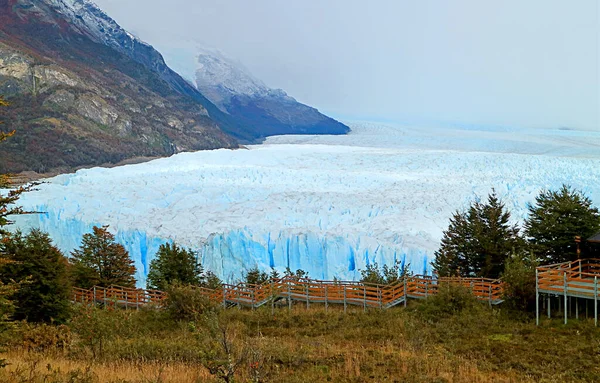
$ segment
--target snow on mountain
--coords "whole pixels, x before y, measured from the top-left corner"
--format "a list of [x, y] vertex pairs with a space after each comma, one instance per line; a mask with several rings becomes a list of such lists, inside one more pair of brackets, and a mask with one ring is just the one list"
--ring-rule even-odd
[[196, 73], [197, 83], [199, 87], [222, 86], [233, 94], [256, 95], [266, 94], [269, 89], [264, 83], [256, 78], [239, 63], [235, 63], [229, 59], [225, 58], [221, 53], [215, 51], [211, 52], [206, 51], [198, 55], [198, 68]]
[[151, 46], [137, 38], [125, 30], [121, 27], [92, 1], [88, 0], [41, 0], [65, 16], [84, 33], [107, 45], [120, 51], [131, 49], [137, 44], [149, 47]]
[[203, 50], [198, 56], [198, 68], [196, 72], [196, 83], [198, 90], [223, 112], [228, 114], [239, 122], [257, 138], [283, 134], [346, 134], [350, 130], [347, 126], [322, 114], [316, 109], [298, 102], [281, 89], [273, 89], [268, 87], [261, 81], [255, 78], [243, 65], [228, 58], [218, 51]]
[[[558, 142], [598, 142], [596, 132], [538, 131], [537, 142], [555, 142], [545, 154], [515, 154], [510, 151], [527, 152], [517, 133], [487, 132], [498, 139], [497, 147], [487, 150], [489, 142], [476, 131], [461, 131], [459, 136], [469, 147], [465, 150], [438, 149], [453, 135], [433, 128], [425, 136], [421, 129], [363, 124], [358, 124], [349, 136], [306, 136], [274, 137], [262, 145], [250, 146], [248, 150], [221, 150], [186, 153], [141, 164], [109, 169], [95, 168], [52, 178], [37, 191], [24, 195], [21, 201], [27, 208], [36, 208], [46, 214], [19, 217], [21, 227], [32, 226], [48, 231], [61, 249], [67, 252], [78, 246], [82, 236], [95, 224], [108, 224], [135, 259], [139, 284], [143, 285], [150, 261], [161, 243], [173, 241], [198, 250], [205, 266], [227, 280], [239, 279], [245, 269], [257, 266], [263, 270], [303, 269], [316, 278], [356, 279], [368, 263], [390, 264], [396, 261], [409, 264], [416, 273], [429, 272], [433, 254], [453, 212], [467, 206], [474, 198], [483, 197], [493, 188], [503, 197], [516, 222], [526, 218], [527, 206], [542, 188], [557, 188], [564, 182], [581, 189], [598, 204], [600, 200], [600, 152], [567, 144], [562, 150]], [[530, 147], [535, 153], [540, 148], [534, 144]]]

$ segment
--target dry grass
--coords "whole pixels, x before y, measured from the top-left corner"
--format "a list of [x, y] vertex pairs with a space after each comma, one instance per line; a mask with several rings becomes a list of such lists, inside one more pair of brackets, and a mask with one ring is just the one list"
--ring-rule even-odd
[[[66, 350], [48, 349], [25, 352], [17, 336], [4, 355], [10, 365], [0, 371], [0, 382], [79, 383], [222, 382], [215, 372], [230, 361], [240, 361], [234, 368], [235, 382], [437, 382], [455, 383], [488, 382], [600, 382], [600, 332], [588, 321], [576, 322], [566, 327], [548, 320], [539, 328], [530, 320], [518, 321], [482, 305], [469, 306], [461, 312], [445, 316], [440, 314], [439, 307], [426, 303], [415, 303], [407, 309], [399, 308], [385, 311], [373, 310], [363, 313], [361, 308], [350, 308], [345, 315], [340, 308], [312, 305], [309, 309], [297, 304], [290, 313], [286, 308], [277, 308], [273, 316], [269, 306], [255, 311], [232, 309], [205, 316], [192, 323], [174, 322], [160, 312], [109, 312], [100, 310], [92, 316], [93, 322], [79, 323], [81, 316], [73, 319], [73, 342]], [[86, 325], [111, 329], [101, 351], [97, 349], [93, 360], [90, 345], [81, 335], [89, 333]], [[223, 350], [223, 338], [230, 352]]]
[[12, 351], [0, 355], [8, 361], [9, 365], [0, 371], [0, 381], [7, 383], [21, 383], [28, 382], [33, 383], [44, 382], [51, 383], [68, 382], [72, 383], [95, 382], [120, 382], [143, 383], [157, 382], [170, 383], [191, 383], [212, 381], [213, 377], [204, 366], [179, 363], [172, 364], [153, 362], [146, 362], [116, 361], [91, 363], [87, 361], [74, 359], [59, 355], [50, 355], [42, 353], [33, 353], [22, 351]]

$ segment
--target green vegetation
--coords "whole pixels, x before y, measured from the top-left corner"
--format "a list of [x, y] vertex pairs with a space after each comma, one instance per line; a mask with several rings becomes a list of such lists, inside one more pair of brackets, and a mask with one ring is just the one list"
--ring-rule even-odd
[[515, 251], [523, 248], [523, 241], [519, 234], [519, 228], [515, 225], [510, 224], [510, 214], [496, 194], [492, 192], [485, 203], [477, 201], [471, 204], [467, 212], [456, 212], [451, 219], [449, 227], [444, 233], [439, 250], [435, 252], [436, 259], [433, 263], [434, 268], [440, 276], [454, 276], [498, 278], [503, 270], [506, 258]]
[[581, 192], [573, 189], [565, 184], [559, 191], [543, 191], [536, 199], [536, 203], [529, 207], [530, 214], [525, 223], [525, 234], [530, 244], [535, 251], [540, 262], [544, 264], [572, 261], [578, 259], [577, 248], [575, 237], [580, 237], [581, 241], [582, 258], [590, 257], [591, 249], [584, 240], [600, 231], [600, 213], [598, 209], [592, 206], [592, 201]]
[[12, 316], [14, 320], [26, 320], [30, 322], [48, 322], [63, 323], [70, 317], [70, 285], [67, 267], [67, 260], [53, 244], [48, 235], [37, 230], [33, 230], [26, 236], [19, 232], [5, 236], [0, 246], [2, 258], [7, 261], [0, 269], [0, 280], [5, 284], [16, 282], [22, 284], [21, 288], [16, 291], [10, 296], [16, 306]]
[[174, 283], [196, 285], [202, 284], [205, 277], [204, 271], [196, 253], [188, 249], [183, 249], [174, 244], [167, 243], [160, 246], [155, 258], [151, 261], [147, 279], [147, 289], [167, 290], [169, 286]]
[[406, 265], [401, 269], [401, 263], [397, 262], [392, 266], [384, 265], [381, 269], [377, 263], [368, 264], [365, 270], [361, 270], [361, 282], [372, 284], [389, 285], [397, 282], [404, 276], [409, 274], [410, 265]]
[[114, 235], [110, 234], [107, 226], [104, 227], [93, 227], [93, 233], [84, 234], [80, 249], [73, 251], [71, 259], [72, 261], [73, 284], [78, 287], [85, 288], [90, 288], [94, 286], [108, 287], [112, 285], [116, 285], [126, 287], [135, 287], [135, 281], [134, 275], [136, 271], [134, 263], [130, 258], [128, 253], [123, 246], [115, 242]]
[[[79, 305], [68, 327], [57, 327], [48, 335], [35, 326], [19, 326], [5, 339], [6, 352], [1, 355], [10, 363], [5, 369], [0, 369], [0, 380], [6, 382], [179, 382], [365, 382], [596, 382], [600, 377], [597, 341], [598, 331], [590, 321], [580, 321], [564, 327], [558, 321], [546, 320], [539, 329], [532, 321], [516, 321], [504, 312], [473, 300], [468, 291], [453, 289], [421, 302], [412, 302], [408, 309], [398, 308], [387, 310], [350, 308], [346, 314], [338, 307], [332, 307], [326, 312], [323, 306], [313, 305], [308, 310], [301, 304], [290, 310], [278, 308], [273, 316], [268, 307], [255, 310], [222, 310], [214, 307], [193, 319], [176, 320], [169, 311], [150, 309], [137, 311], [109, 310]], [[26, 342], [29, 352], [21, 347]]]

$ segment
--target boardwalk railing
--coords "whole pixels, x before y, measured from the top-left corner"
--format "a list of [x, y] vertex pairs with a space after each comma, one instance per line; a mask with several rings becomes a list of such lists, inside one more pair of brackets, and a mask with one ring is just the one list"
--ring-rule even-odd
[[[253, 285], [244, 283], [234, 284], [225, 284], [219, 289], [210, 289], [198, 287], [197, 289], [211, 301], [222, 304], [226, 307], [234, 305], [256, 308], [270, 302], [285, 299], [290, 306], [293, 301], [305, 302], [307, 306], [313, 303], [325, 304], [326, 308], [331, 304], [356, 305], [365, 308], [388, 308], [401, 304], [406, 305], [408, 299], [424, 299], [439, 292], [443, 288], [450, 286], [462, 286], [469, 289], [478, 299], [486, 301], [491, 305], [502, 303], [503, 283], [499, 280], [479, 278], [434, 278], [426, 276], [408, 276], [391, 285], [381, 285], [347, 281], [328, 281], [289, 277], [273, 280], [261, 285]], [[167, 294], [160, 291], [111, 286], [107, 288], [97, 287], [88, 290], [77, 288], [73, 290], [73, 302], [94, 303], [131, 308], [137, 308], [147, 305], [161, 306]]]
[[[550, 296], [561, 296], [564, 300], [564, 320], [566, 325], [568, 312], [567, 308], [568, 298], [575, 298], [576, 306], [580, 298], [594, 300], [594, 316], [596, 324], [598, 320], [598, 280], [600, 276], [600, 259], [583, 259], [575, 261], [542, 266], [536, 269], [536, 315], [538, 325], [539, 323], [539, 294], [546, 294], [548, 301], [548, 314], [550, 317]], [[576, 315], [578, 315], [578, 308], [576, 308]]]

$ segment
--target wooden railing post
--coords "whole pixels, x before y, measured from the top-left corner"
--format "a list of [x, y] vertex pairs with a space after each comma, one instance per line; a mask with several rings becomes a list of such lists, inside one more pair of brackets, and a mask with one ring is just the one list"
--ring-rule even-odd
[[367, 302], [366, 293], [366, 286], [363, 285], [363, 312], [366, 312], [366, 306]]
[[346, 287], [348, 286], [344, 285], [343, 296], [344, 309], [344, 313], [346, 313], [347, 308], [346, 293]]
[[382, 290], [380, 285], [378, 288], [378, 296], [380, 309], [384, 308], [383, 307], [382, 296]]

